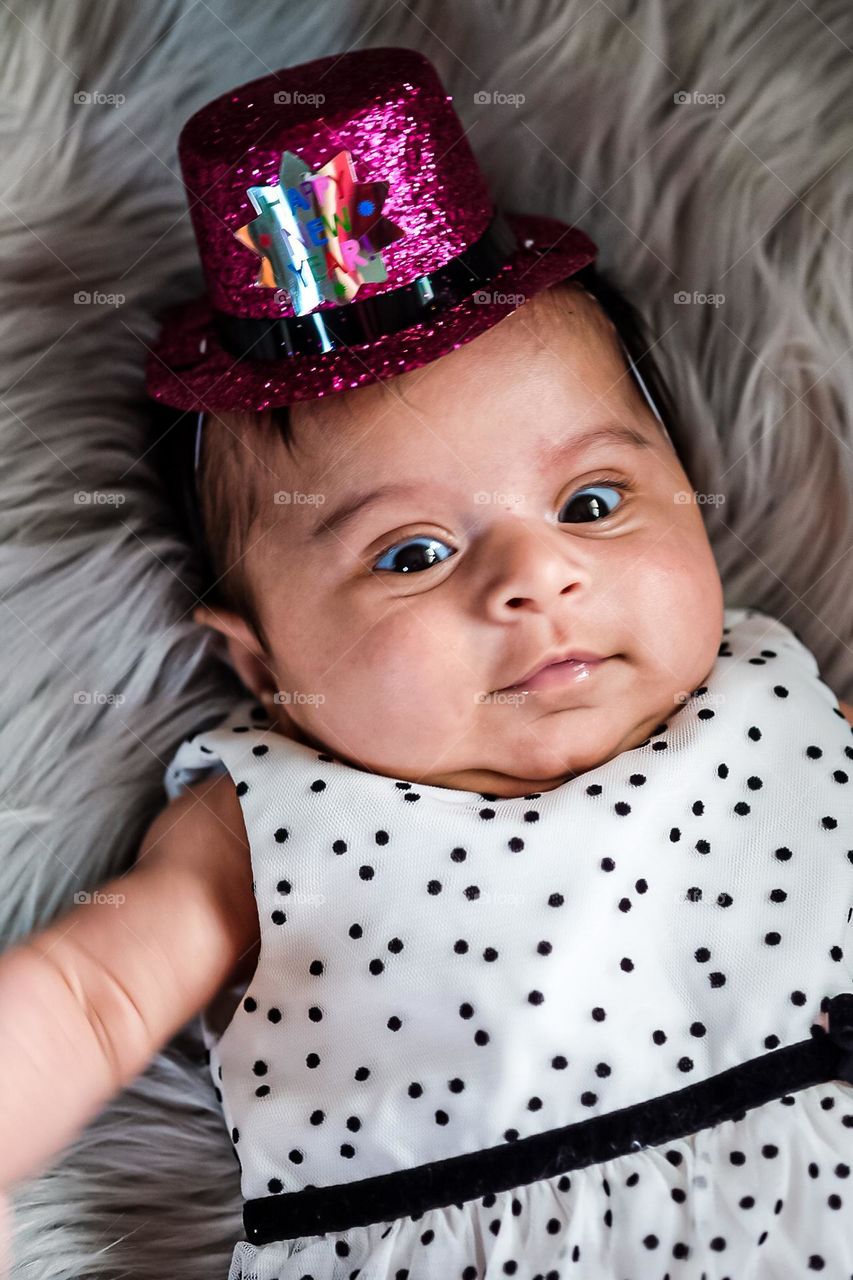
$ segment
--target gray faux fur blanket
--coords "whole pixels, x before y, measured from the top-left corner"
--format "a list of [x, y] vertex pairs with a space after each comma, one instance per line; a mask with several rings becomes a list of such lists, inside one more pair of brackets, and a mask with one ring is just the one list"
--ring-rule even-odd
[[[601, 258], [649, 315], [663, 367], [693, 431], [692, 478], [697, 490], [722, 497], [704, 509], [730, 604], [753, 604], [792, 625], [819, 657], [823, 676], [840, 698], [853, 699], [853, 360], [853, 117], [853, 11], [846, 0], [711, 0], [599, 0], [476, 0], [451, 6], [436, 0], [271, 0], [251, 6], [236, 0], [10, 0], [0, 5], [0, 205], [3, 349], [0, 611], [4, 671], [0, 897], [4, 946], [71, 906], [74, 895], [128, 866], [145, 825], [164, 802], [161, 776], [180, 739], [201, 719], [224, 714], [239, 691], [212, 637], [191, 623], [194, 576], [150, 467], [143, 361], [164, 305], [202, 291], [201, 278], [175, 152], [182, 120], [211, 97], [282, 66], [360, 45], [401, 44], [421, 48], [439, 67], [500, 202], [562, 217], [583, 226], [601, 247]], [[233, 1242], [240, 1234], [238, 1172], [201, 1055], [197, 1026], [190, 1026], [52, 1167], [16, 1195], [16, 1273], [35, 1280], [87, 1277], [196, 1280], [225, 1275]], [[83, 490], [118, 495], [108, 503], [78, 503]], [[484, 91], [510, 96], [484, 110], [474, 96]]]

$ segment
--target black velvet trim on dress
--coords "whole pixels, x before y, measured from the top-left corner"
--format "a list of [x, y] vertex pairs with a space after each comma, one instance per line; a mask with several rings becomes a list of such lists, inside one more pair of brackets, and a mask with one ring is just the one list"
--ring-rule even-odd
[[811, 1038], [764, 1054], [682, 1089], [610, 1113], [497, 1146], [358, 1181], [245, 1200], [242, 1219], [248, 1241], [259, 1244], [345, 1230], [409, 1216], [416, 1218], [429, 1209], [444, 1207], [552, 1177], [648, 1147], [670, 1142], [728, 1120], [742, 1119], [747, 1111], [792, 1092], [836, 1079], [853, 1083], [853, 994], [841, 993], [828, 1001], [829, 1029], [814, 1025]]

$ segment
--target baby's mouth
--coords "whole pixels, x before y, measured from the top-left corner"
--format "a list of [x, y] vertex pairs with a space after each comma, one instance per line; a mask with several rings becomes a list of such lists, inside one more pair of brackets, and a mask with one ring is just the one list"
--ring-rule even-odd
[[609, 659], [604, 657], [595, 659], [568, 659], [551, 663], [541, 668], [531, 676], [505, 688], [499, 692], [517, 691], [530, 692], [542, 691], [554, 688], [565, 688], [588, 682]]

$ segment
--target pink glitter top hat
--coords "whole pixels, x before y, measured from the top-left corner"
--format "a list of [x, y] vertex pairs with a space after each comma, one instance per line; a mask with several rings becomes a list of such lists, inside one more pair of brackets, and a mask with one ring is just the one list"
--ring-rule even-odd
[[595, 260], [597, 248], [583, 232], [555, 219], [497, 210], [446, 90], [428, 58], [413, 49], [390, 47], [343, 53], [281, 70], [225, 93], [193, 114], [180, 133], [178, 151], [207, 288], [205, 296], [170, 309], [145, 371], [149, 395], [166, 407], [197, 412], [241, 409], [259, 411], [356, 387], [427, 364], [485, 332], [535, 294]]

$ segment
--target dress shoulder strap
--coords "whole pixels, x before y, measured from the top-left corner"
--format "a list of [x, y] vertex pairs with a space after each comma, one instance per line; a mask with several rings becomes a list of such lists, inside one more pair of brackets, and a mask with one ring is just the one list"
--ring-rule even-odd
[[229, 770], [230, 751], [228, 745], [232, 739], [247, 744], [250, 738], [260, 744], [271, 728], [265, 709], [253, 698], [243, 698], [224, 717], [220, 716], [203, 723], [180, 743], [164, 774], [163, 784], [169, 801], [175, 799], [189, 786], [204, 779], [212, 773], [223, 773]]

